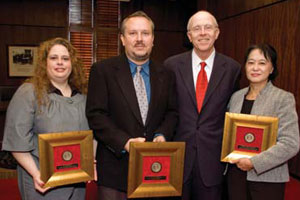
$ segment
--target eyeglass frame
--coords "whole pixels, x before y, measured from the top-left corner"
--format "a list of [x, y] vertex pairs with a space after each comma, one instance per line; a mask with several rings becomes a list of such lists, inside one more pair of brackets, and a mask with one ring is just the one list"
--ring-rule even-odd
[[195, 26], [188, 30], [189, 32], [191, 31], [196, 33], [199, 32], [204, 29], [204, 32], [211, 32], [215, 29], [219, 27], [218, 26], [209, 24], [204, 24], [206, 25], [199, 25]]

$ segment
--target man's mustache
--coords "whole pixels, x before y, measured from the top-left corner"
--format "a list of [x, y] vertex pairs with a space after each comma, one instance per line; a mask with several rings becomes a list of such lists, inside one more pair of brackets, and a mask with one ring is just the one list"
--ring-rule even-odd
[[145, 44], [142, 42], [138, 42], [133, 46], [136, 47], [145, 47]]

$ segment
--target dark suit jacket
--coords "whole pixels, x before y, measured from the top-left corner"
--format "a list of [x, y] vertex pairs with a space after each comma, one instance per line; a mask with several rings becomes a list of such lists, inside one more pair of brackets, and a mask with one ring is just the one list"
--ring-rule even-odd
[[169, 58], [165, 62], [166, 67], [175, 72], [176, 79], [179, 120], [179, 124], [174, 137], [175, 141], [186, 141], [185, 165], [184, 180], [186, 182], [193, 168], [194, 161], [197, 161], [202, 179], [206, 186], [212, 186], [221, 183], [224, 170], [224, 166], [220, 161], [220, 157], [222, 141], [224, 118], [228, 102], [237, 85], [237, 81], [240, 73], [240, 65], [232, 59], [216, 52], [213, 68], [200, 115], [197, 111], [197, 105], [192, 70], [192, 50]]
[[172, 71], [168, 70], [161, 65], [157, 65], [151, 61], [149, 65], [150, 69], [151, 100], [150, 101], [146, 125], [144, 126], [141, 117], [128, 61], [125, 55], [116, 57], [105, 60], [99, 63], [95, 63], [92, 67], [89, 80], [89, 89], [87, 97], [87, 103], [86, 112], [90, 128], [94, 131], [94, 137], [98, 140], [97, 155], [97, 167], [99, 184], [124, 191], [128, 190], [127, 189], [128, 159], [128, 153], [122, 152], [128, 139], [138, 137], [145, 137], [147, 141], [152, 141], [155, 133], [162, 133], [168, 141], [172, 137], [177, 121], [177, 105], [176, 100], [175, 77]]

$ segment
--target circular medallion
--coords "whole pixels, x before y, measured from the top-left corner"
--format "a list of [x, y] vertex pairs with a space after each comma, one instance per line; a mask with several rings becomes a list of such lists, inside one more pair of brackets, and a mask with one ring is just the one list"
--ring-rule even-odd
[[161, 171], [162, 167], [161, 163], [157, 162], [153, 162], [155, 163], [152, 163], [151, 167], [151, 171], [155, 173], [157, 173]]
[[72, 152], [68, 151], [64, 151], [62, 155], [63, 160], [66, 161], [70, 161], [71, 160], [73, 156]]
[[255, 137], [253, 133], [246, 133], [244, 137], [244, 140], [248, 143], [252, 143], [255, 139]]

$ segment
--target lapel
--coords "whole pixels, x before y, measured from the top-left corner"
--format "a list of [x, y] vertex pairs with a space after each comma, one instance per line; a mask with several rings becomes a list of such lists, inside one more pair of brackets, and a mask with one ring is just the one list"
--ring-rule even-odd
[[246, 88], [245, 88], [239, 91], [233, 96], [235, 98], [231, 98], [229, 106], [230, 106], [229, 108], [229, 112], [237, 113], [241, 113], [242, 107], [244, 101], [244, 97], [247, 93], [249, 89], [248, 87]]
[[213, 68], [210, 79], [208, 85], [204, 100], [202, 108], [206, 105], [209, 99], [214, 92], [216, 88], [220, 83], [223, 77], [226, 70], [225, 68], [226, 62], [222, 59], [220, 59], [220, 57], [218, 53], [216, 53], [214, 63]]
[[194, 104], [196, 111], [197, 109], [196, 94], [194, 84], [192, 66], [192, 51], [190, 51], [185, 54], [185, 58], [183, 59], [181, 63], [178, 64], [181, 66], [178, 66], [181, 76], [182, 79], [184, 84], [187, 89], [191, 99]]
[[[253, 105], [251, 112], [251, 114], [258, 115], [266, 115], [273, 116], [275, 111], [273, 107], [272, 108], [272, 104], [269, 100], [268, 103], [265, 102], [269, 99], [269, 95], [273, 96], [272, 95], [272, 91], [274, 87], [271, 81], [268, 81], [267, 85], [261, 90], [259, 94], [256, 98]], [[272, 99], [274, 99], [273, 97]]]
[[[271, 92], [274, 87], [270, 80], [266, 86], [260, 93], [255, 100], [252, 107], [251, 112], [250, 114], [255, 115], [266, 115], [273, 116], [273, 111], [275, 110], [271, 107], [268, 107], [271, 105], [270, 102], [267, 104], [265, 103], [266, 99], [270, 99], [268, 97], [271, 93]], [[236, 93], [235, 94], [231, 100], [230, 103], [230, 112], [239, 113], [241, 113], [242, 107], [244, 102], [244, 98], [247, 94], [250, 88], [249, 87], [244, 88]]]
[[121, 93], [122, 93], [137, 120], [142, 124], [143, 124], [140, 112], [134, 87], [133, 82], [132, 76], [130, 70], [129, 64], [126, 56], [124, 54], [119, 57], [120, 58], [118, 66], [114, 66], [116, 70], [115, 76], [118, 83], [121, 89]]
[[160, 101], [159, 99], [161, 95], [162, 90], [164, 82], [161, 72], [162, 69], [158, 68], [160, 67], [159, 65], [155, 65], [151, 60], [149, 64], [150, 72], [150, 76], [151, 94], [150, 103], [149, 105], [147, 117], [146, 122], [146, 127], [148, 124], [150, 119], [151, 119], [155, 112], [156, 108]]

